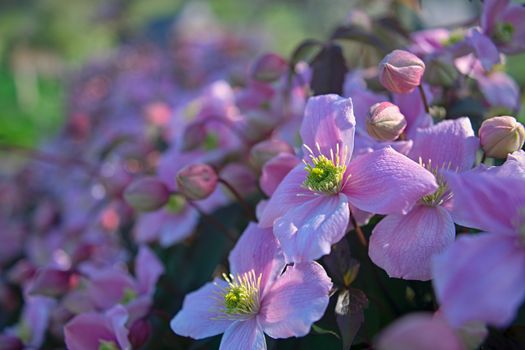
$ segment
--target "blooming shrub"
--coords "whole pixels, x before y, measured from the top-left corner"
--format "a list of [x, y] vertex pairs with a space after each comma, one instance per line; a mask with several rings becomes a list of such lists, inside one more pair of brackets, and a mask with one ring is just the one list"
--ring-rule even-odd
[[[504, 71], [505, 56], [525, 51], [525, 7], [502, 0], [484, 0], [479, 26], [424, 30], [408, 34], [396, 19], [352, 16], [325, 41], [304, 40], [289, 58], [270, 53], [255, 57], [251, 42], [216, 29], [213, 36], [197, 36], [179, 27], [170, 49], [137, 43], [120, 49], [115, 55], [84, 68], [72, 82], [67, 107], [68, 118], [60, 134], [36, 150], [11, 148], [31, 160], [14, 167], [0, 181], [0, 327], [0, 349], [128, 350], [133, 349], [315, 349], [322, 348], [433, 349], [520, 348], [519, 325], [524, 323], [525, 275], [525, 128], [516, 118], [520, 108], [518, 84]], [[370, 52], [368, 59], [359, 61], [357, 52]]]

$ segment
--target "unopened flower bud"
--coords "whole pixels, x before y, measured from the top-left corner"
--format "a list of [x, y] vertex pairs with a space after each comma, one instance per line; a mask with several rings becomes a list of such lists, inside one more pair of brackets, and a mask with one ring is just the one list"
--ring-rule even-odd
[[288, 65], [285, 59], [278, 55], [273, 53], [268, 53], [259, 57], [253, 64], [250, 74], [253, 79], [258, 81], [267, 82], [272, 82], [278, 79], [287, 71]]
[[506, 158], [508, 154], [517, 151], [523, 146], [525, 139], [525, 128], [521, 123], [517, 122], [515, 118], [510, 116], [497, 116], [484, 121], [479, 130], [480, 142], [483, 150], [488, 157], [501, 158]]
[[151, 326], [149, 322], [145, 319], [139, 319], [132, 324], [130, 328], [129, 336], [129, 340], [133, 349], [137, 349], [142, 348], [149, 338], [151, 333]]
[[433, 85], [437, 85], [447, 87], [452, 87], [459, 76], [459, 73], [451, 59], [447, 60], [446, 58], [434, 58], [428, 62], [426, 67], [425, 74], [425, 80], [429, 83]]
[[124, 193], [124, 197], [127, 203], [136, 210], [143, 211], [153, 211], [158, 209], [165, 205], [169, 198], [170, 192], [167, 186], [161, 181], [153, 177], [145, 177], [132, 182], [126, 189]]
[[394, 93], [409, 93], [419, 86], [425, 70], [425, 65], [423, 61], [413, 54], [409, 52], [401, 50], [395, 50], [388, 55], [379, 63], [379, 79], [381, 83], [385, 88]]
[[261, 169], [268, 161], [276, 156], [281, 153], [286, 153], [293, 154], [293, 149], [288, 143], [281, 140], [275, 139], [271, 139], [260, 142], [253, 146], [250, 152], [250, 158], [251, 162], [257, 169]]
[[60, 296], [68, 292], [73, 285], [74, 285], [75, 279], [70, 272], [51, 268], [43, 268], [38, 270], [33, 280], [29, 289], [29, 295], [42, 295], [52, 297]]
[[370, 108], [369, 114], [366, 120], [366, 127], [369, 134], [376, 139], [380, 141], [392, 141], [397, 139], [405, 129], [407, 123], [403, 114], [402, 114], [397, 106], [389, 102], [380, 102], [382, 103], [377, 103]]
[[185, 167], [179, 171], [176, 177], [179, 192], [189, 199], [194, 200], [199, 200], [204, 199], [213, 193], [217, 185], [218, 177], [214, 169], [210, 166], [206, 164], [193, 164]]

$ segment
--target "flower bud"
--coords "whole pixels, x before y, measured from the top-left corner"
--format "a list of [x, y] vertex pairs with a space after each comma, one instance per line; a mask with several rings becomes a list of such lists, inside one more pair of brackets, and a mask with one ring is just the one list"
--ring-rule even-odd
[[437, 85], [447, 87], [452, 87], [459, 76], [459, 73], [452, 61], [445, 58], [434, 58], [427, 63], [425, 74], [425, 78], [427, 82], [433, 85]]
[[193, 164], [183, 168], [183, 169], [179, 171], [176, 177], [179, 192], [189, 199], [194, 200], [199, 200], [207, 198], [215, 190], [218, 181], [218, 177], [214, 169], [210, 166], [206, 164]]
[[259, 169], [263, 167], [265, 163], [274, 157], [281, 153], [286, 153], [293, 154], [293, 148], [287, 143], [281, 140], [275, 139], [271, 139], [260, 142], [253, 146], [250, 152], [250, 158], [251, 162], [255, 167]]
[[150, 336], [151, 332], [151, 326], [149, 322], [145, 319], [139, 319], [132, 324], [130, 328], [129, 336], [129, 340], [133, 349], [138, 349], [144, 346], [144, 345], [148, 340]]
[[285, 59], [278, 55], [273, 53], [268, 53], [259, 57], [253, 64], [250, 74], [251, 78], [258, 81], [265, 82], [272, 82], [278, 79], [287, 71], [288, 65]]
[[401, 50], [395, 50], [388, 55], [379, 63], [379, 79], [381, 83], [385, 88], [394, 93], [409, 93], [419, 86], [425, 70], [425, 65], [423, 61], [413, 54], [409, 52]]
[[68, 292], [75, 282], [75, 279], [70, 272], [51, 268], [41, 268], [36, 274], [30, 286], [29, 291], [29, 295], [42, 295], [52, 297], [60, 296]]
[[404, 130], [407, 124], [404, 115], [400, 112], [399, 107], [389, 102], [381, 102], [373, 105], [366, 120], [366, 127], [369, 135], [380, 141], [392, 141], [397, 139]]
[[488, 157], [501, 158], [506, 158], [508, 154], [517, 151], [523, 146], [525, 139], [525, 128], [521, 123], [517, 122], [515, 118], [510, 116], [497, 116], [484, 121], [479, 130], [480, 143], [485, 153]]
[[126, 189], [124, 193], [124, 197], [127, 203], [136, 210], [143, 211], [153, 211], [158, 209], [165, 205], [168, 201], [170, 192], [167, 186], [162, 182], [156, 178], [152, 177], [145, 177], [131, 183]]

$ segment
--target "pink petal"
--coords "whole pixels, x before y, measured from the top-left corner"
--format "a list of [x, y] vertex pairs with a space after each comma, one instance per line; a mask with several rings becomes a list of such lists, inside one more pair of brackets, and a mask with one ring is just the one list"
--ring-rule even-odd
[[343, 190], [348, 197], [349, 203], [362, 210], [379, 214], [407, 213], [414, 204], [423, 196], [433, 192], [438, 188], [433, 175], [415, 162], [388, 147], [359, 156], [351, 162], [347, 170], [349, 178]]
[[517, 229], [516, 225], [520, 219], [519, 208], [525, 208], [525, 178], [514, 177], [496, 176], [489, 173], [482, 173], [473, 171], [464, 174], [446, 173], [447, 184], [453, 192], [453, 207], [452, 214], [454, 221], [464, 226], [475, 228], [485, 231], [513, 234]]
[[444, 316], [452, 326], [459, 327], [470, 321], [478, 321], [487, 323], [497, 326], [504, 326], [511, 322], [517, 310], [525, 297], [525, 248], [516, 237], [506, 236], [490, 233], [462, 236], [451, 246], [441, 254], [435, 257], [433, 263], [434, 288]]
[[470, 169], [474, 164], [477, 150], [479, 146], [479, 140], [475, 137], [469, 118], [461, 118], [453, 120], [445, 120], [433, 126], [423, 129], [418, 129], [414, 139], [414, 144], [408, 156], [417, 162], [420, 158], [426, 165], [430, 159], [432, 167], [443, 168], [449, 168], [453, 170], [463, 170]]
[[503, 12], [499, 20], [504, 23], [510, 23], [513, 27], [512, 38], [510, 42], [504, 44], [499, 47], [502, 52], [508, 54], [516, 54], [525, 51], [525, 7], [521, 4], [516, 3], [508, 6]]
[[275, 220], [282, 216], [291, 209], [300, 205], [315, 196], [308, 190], [304, 189], [302, 185], [305, 180], [307, 175], [304, 164], [301, 163], [296, 166], [282, 181], [273, 194], [261, 215], [260, 220], [260, 225], [263, 227], [268, 227], [272, 226]]
[[259, 318], [265, 333], [274, 338], [300, 337], [309, 333], [311, 325], [323, 316], [329, 301], [329, 292], [333, 284], [320, 264], [314, 262], [308, 262], [288, 267], [284, 274], [280, 277], [263, 298]]
[[489, 33], [492, 31], [498, 16], [502, 13], [507, 6], [508, 6], [509, 0], [485, 0], [483, 6], [483, 10], [481, 16], [480, 22], [483, 29], [484, 33]]
[[266, 195], [271, 196], [285, 177], [300, 161], [296, 156], [288, 153], [281, 153], [267, 162], [264, 166], [262, 170], [261, 176], [259, 182], [261, 188]]
[[108, 326], [106, 318], [102, 314], [92, 313], [84, 313], [75, 317], [65, 325], [64, 332], [66, 347], [71, 350], [91, 350], [99, 348], [101, 340], [108, 341], [114, 341], [116, 340], [111, 327]]
[[494, 65], [499, 63], [500, 59], [499, 52], [497, 48], [490, 38], [480, 32], [478, 28], [471, 28], [468, 33], [465, 39], [467, 44], [471, 46], [474, 51], [474, 53], [480, 62], [483, 68], [487, 72], [491, 70]]
[[410, 314], [399, 319], [382, 331], [377, 339], [376, 346], [378, 350], [423, 350], [427, 349], [438, 350], [463, 350], [464, 348], [459, 338], [448, 324], [441, 317], [433, 317], [432, 314], [420, 312]]
[[338, 144], [342, 155], [343, 147], [347, 147], [346, 158], [343, 160], [348, 161], [352, 155], [354, 139], [355, 123], [352, 102], [351, 98], [343, 98], [334, 94], [311, 97], [307, 103], [303, 120], [300, 131], [303, 143], [309, 146], [315, 152], [317, 152], [316, 145], [319, 144], [322, 154], [329, 156], [331, 148], [334, 153]]
[[417, 280], [431, 280], [431, 257], [437, 253], [442, 252], [446, 247], [454, 242], [455, 234], [455, 226], [449, 213], [442, 207], [430, 207], [419, 205], [406, 215], [389, 215], [376, 225], [370, 238], [369, 254], [372, 261], [387, 272], [390, 277]]
[[348, 226], [349, 218], [349, 211], [347, 198], [342, 194], [329, 196], [321, 195], [289, 210], [286, 214], [275, 222], [274, 227], [274, 233], [280, 243], [286, 258], [286, 262], [296, 262], [311, 261], [329, 253], [332, 245], [338, 242], [345, 234]]
[[140, 293], [151, 294], [155, 291], [155, 286], [159, 278], [164, 272], [164, 267], [153, 251], [144, 245], [140, 247], [135, 263], [135, 273], [139, 288]]
[[256, 318], [253, 318], [245, 321], [238, 321], [229, 326], [226, 330], [222, 338], [219, 350], [244, 350], [248, 349], [259, 350], [266, 350], [266, 340], [263, 331]]
[[253, 269], [256, 275], [262, 274], [261, 281], [261, 287], [264, 288], [268, 280], [272, 281], [282, 270], [284, 266], [284, 260], [280, 251], [277, 240], [273, 234], [272, 229], [268, 228], [259, 228], [255, 223], [250, 223], [229, 255], [230, 271], [234, 275], [248, 272]]
[[223, 319], [219, 310], [224, 306], [221, 301], [220, 292], [226, 285], [225, 281], [216, 278], [213, 283], [208, 283], [199, 289], [186, 295], [182, 308], [171, 321], [170, 326], [175, 333], [184, 336], [196, 339], [200, 339], [216, 335], [224, 332], [234, 321]]

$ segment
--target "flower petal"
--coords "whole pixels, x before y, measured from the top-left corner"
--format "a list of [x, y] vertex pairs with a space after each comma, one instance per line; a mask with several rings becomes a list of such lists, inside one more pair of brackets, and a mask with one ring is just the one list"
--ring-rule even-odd
[[512, 320], [517, 310], [525, 297], [525, 247], [514, 237], [488, 233], [483, 233], [478, 235], [470, 235], [461, 237], [445, 251], [434, 258], [433, 263], [434, 288], [444, 316], [452, 326], [459, 327], [470, 321], [478, 321], [487, 323], [497, 326], [505, 326]]
[[426, 164], [431, 160], [432, 167], [443, 168], [450, 168], [454, 170], [463, 170], [470, 169], [474, 164], [479, 143], [478, 139], [475, 137], [469, 118], [459, 118], [454, 120], [446, 120], [427, 128], [417, 130], [413, 146], [408, 156], [417, 162], [420, 158]]
[[289, 172], [276, 189], [262, 213], [260, 220], [260, 225], [263, 227], [268, 227], [272, 226], [275, 220], [282, 216], [292, 208], [297, 207], [314, 196], [309, 190], [304, 189], [302, 185], [305, 180], [307, 175], [304, 164], [300, 163], [293, 170]]
[[348, 197], [349, 203], [362, 210], [379, 214], [407, 213], [414, 204], [425, 195], [431, 193], [437, 189], [437, 184], [433, 175], [415, 162], [388, 147], [362, 155], [352, 161], [347, 170], [349, 178], [343, 190]]
[[429, 313], [418, 312], [410, 314], [401, 318], [390, 325], [379, 335], [376, 345], [378, 350], [421, 350], [425, 349], [442, 350], [463, 350], [464, 348], [459, 338], [454, 332], [452, 328], [440, 317], [435, 317]]
[[353, 150], [355, 126], [355, 119], [353, 111], [352, 99], [348, 98], [343, 98], [334, 94], [311, 97], [308, 101], [305, 109], [305, 113], [300, 132], [303, 143], [307, 145], [317, 154], [316, 144], [319, 144], [321, 152], [326, 156], [330, 155], [330, 148], [334, 153], [338, 144], [342, 155], [344, 147], [346, 147], [346, 158], [342, 158], [346, 162], [350, 159]]
[[244, 321], [238, 321], [229, 326], [222, 338], [219, 350], [243, 350], [247, 349], [256, 350], [266, 350], [266, 340], [263, 331], [256, 318], [254, 318]]
[[523, 215], [518, 211], [525, 209], [525, 178], [501, 176], [497, 176], [489, 172], [487, 173], [472, 171], [463, 174], [449, 173], [445, 174], [448, 185], [453, 193], [453, 202], [452, 215], [455, 222], [465, 226], [492, 232], [513, 234], [517, 229], [516, 225], [520, 220], [519, 215]]
[[271, 196], [285, 177], [300, 161], [296, 156], [288, 153], [281, 153], [270, 160], [264, 165], [259, 182], [261, 188], [266, 195]]
[[298, 206], [291, 209], [282, 217], [274, 222], [274, 233], [279, 241], [285, 255], [286, 262], [294, 262], [311, 261], [329, 253], [332, 245], [337, 242], [345, 235], [349, 220], [349, 209], [347, 199], [343, 194], [328, 196], [321, 195]]
[[406, 215], [389, 215], [376, 225], [370, 238], [369, 254], [372, 261], [387, 272], [390, 277], [417, 280], [431, 280], [431, 257], [440, 252], [455, 241], [455, 226], [449, 213], [442, 207], [434, 207], [418, 206]]
[[139, 288], [139, 292], [150, 295], [154, 292], [156, 284], [159, 278], [164, 272], [164, 267], [161, 262], [152, 250], [144, 245], [140, 247], [135, 263], [135, 273]]
[[268, 280], [272, 281], [282, 270], [285, 264], [276, 239], [271, 228], [259, 228], [255, 223], [250, 223], [231, 252], [229, 257], [230, 271], [234, 275], [248, 272], [253, 269], [257, 275], [262, 274], [261, 279], [261, 286], [264, 290]]
[[233, 322], [232, 320], [227, 320], [220, 317], [221, 315], [219, 311], [223, 306], [220, 299], [220, 292], [222, 288], [226, 286], [226, 282], [216, 278], [213, 283], [208, 283], [199, 289], [186, 295], [182, 308], [171, 321], [170, 326], [175, 333], [184, 336], [200, 339], [216, 335], [224, 332]]
[[266, 334], [273, 338], [283, 338], [304, 336], [309, 332], [312, 324], [323, 316], [329, 301], [329, 293], [332, 283], [322, 266], [315, 262], [308, 262], [288, 267], [284, 274], [279, 278], [263, 298], [259, 316], [259, 320]]

